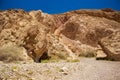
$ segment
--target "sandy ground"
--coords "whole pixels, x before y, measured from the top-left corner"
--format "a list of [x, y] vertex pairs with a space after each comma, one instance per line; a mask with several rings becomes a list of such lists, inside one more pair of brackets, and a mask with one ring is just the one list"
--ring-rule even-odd
[[120, 80], [120, 62], [106, 61], [97, 61], [93, 58], [80, 58], [80, 62], [65, 62], [49, 63], [29, 63], [25, 64], [21, 63], [11, 63], [7, 64], [0, 62], [0, 80]]

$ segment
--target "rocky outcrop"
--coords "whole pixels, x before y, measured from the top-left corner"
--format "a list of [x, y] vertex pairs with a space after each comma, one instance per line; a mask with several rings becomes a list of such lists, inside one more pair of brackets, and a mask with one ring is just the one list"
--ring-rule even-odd
[[[38, 11], [34, 11], [26, 12], [23, 10], [10, 10], [0, 11], [0, 47], [2, 47], [7, 44], [10, 43], [19, 47], [23, 47], [27, 51], [27, 55], [29, 55], [35, 62], [39, 62], [43, 55], [46, 56], [43, 54], [47, 54], [52, 57], [52, 56], [57, 55], [59, 59], [60, 58], [65, 59], [69, 59], [67, 58], [73, 59], [77, 58], [79, 56], [96, 56], [97, 53], [102, 54], [108, 53], [108, 50], [107, 52], [103, 48], [107, 46], [103, 44], [103, 39], [110, 40], [105, 37], [108, 37], [109, 35], [116, 34], [116, 33], [120, 28], [120, 12], [112, 10], [113, 9], [103, 9], [101, 10], [79, 10], [63, 13], [65, 14], [57, 14], [51, 15], [43, 12], [39, 10]], [[113, 52], [109, 51], [112, 53], [120, 53], [118, 52]], [[99, 44], [97, 42], [101, 41]], [[116, 43], [117, 45], [120, 43]], [[119, 39], [118, 41], [115, 42], [119, 42]], [[109, 39], [112, 40], [112, 38]]]
[[52, 57], [55, 57], [57, 54], [57, 58], [64, 59], [69, 59], [67, 58], [75, 59], [76, 58], [75, 55], [71, 50], [72, 49], [67, 48], [69, 47], [67, 46], [62, 42], [60, 41], [59, 37], [58, 37], [54, 35], [50, 35], [46, 36], [48, 37], [47, 41], [48, 39], [47, 43], [48, 41], [48, 48], [47, 46], [48, 50], [48, 55]]
[[120, 22], [120, 12], [107, 8], [100, 10], [77, 10], [65, 13], [66, 14], [75, 15], [75, 14], [80, 15], [84, 14], [82, 15], [87, 15], [95, 17], [101, 17], [99, 18], [103, 17], [111, 20], [116, 20], [114, 21]]
[[59, 34], [61, 33], [67, 37], [73, 40], [78, 40], [83, 43], [93, 46], [97, 46], [97, 42], [102, 38], [107, 36], [111, 34], [116, 30], [119, 29], [119, 23], [114, 21], [109, 20], [105, 18], [93, 17], [89, 16], [77, 15], [79, 16], [74, 16], [69, 19], [61, 28], [62, 29], [57, 28], [60, 29], [56, 31], [60, 33], [56, 33]]
[[46, 45], [47, 47], [46, 43], [45, 38], [46, 33], [45, 35], [45, 26], [40, 23], [39, 23], [37, 19], [30, 15], [26, 12], [22, 10], [6, 10], [8, 11], [1, 12], [0, 15], [2, 15], [3, 18], [1, 19], [2, 23], [0, 26], [2, 29], [1, 28], [0, 39], [0, 43], [1, 41], [0, 45], [1, 47], [6, 44], [9, 43], [15, 44], [15, 45], [24, 47], [27, 51], [27, 54], [34, 59], [34, 61], [38, 62], [40, 57], [41, 57], [45, 50], [46, 50]]
[[[32, 27], [28, 30], [26, 38], [24, 39], [25, 43], [23, 46], [27, 49], [28, 53], [28, 55], [32, 57], [35, 61], [35, 62], [39, 62], [39, 60], [40, 58], [47, 49], [46, 48], [47, 46], [46, 35], [44, 31], [40, 30], [41, 28], [37, 26], [34, 26]], [[42, 25], [38, 24], [40, 25], [38, 26], [44, 26]]]
[[[104, 54], [105, 52], [107, 56], [103, 58], [106, 59], [117, 61], [120, 61], [120, 30], [118, 31], [117, 31], [109, 36], [105, 38], [103, 38], [100, 42], [99, 40], [99, 44], [104, 52]], [[101, 58], [102, 60], [102, 57], [98, 57], [99, 60]]]

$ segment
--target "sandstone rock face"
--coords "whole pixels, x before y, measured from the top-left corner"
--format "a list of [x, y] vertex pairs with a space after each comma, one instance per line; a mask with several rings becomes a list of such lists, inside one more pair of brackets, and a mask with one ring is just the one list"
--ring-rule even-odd
[[107, 56], [104, 58], [117, 61], [120, 61], [120, 30], [118, 31], [117, 31], [114, 33], [107, 37], [102, 39], [99, 43], [102, 48], [102, 49], [106, 54]]
[[[78, 40], [83, 43], [93, 46], [97, 46], [97, 42], [102, 38], [107, 36], [111, 34], [116, 30], [119, 29], [119, 23], [115, 22], [116, 21], [111, 21], [107, 19], [103, 18], [102, 19], [98, 17], [85, 16], [81, 15], [83, 16], [74, 16], [69, 19], [62, 27], [61, 31], [59, 31], [60, 33], [73, 40]], [[113, 26], [114, 25], [116, 26]]]
[[[118, 22], [109, 20], [110, 19], [96, 17], [90, 16], [78, 15], [76, 16], [77, 15], [73, 16], [62, 26], [57, 29], [56, 28], [55, 35], [62, 35], [60, 34], [65, 35], [63, 36], [61, 41], [62, 41], [69, 47], [71, 47], [72, 52], [78, 55], [82, 55], [84, 54], [82, 53], [87, 53], [83, 55], [85, 55], [88, 53], [94, 53], [98, 53], [96, 52], [99, 44], [98, 45], [98, 41], [107, 36], [108, 36], [113, 33], [120, 28]], [[83, 49], [83, 44], [85, 44], [84, 47]], [[96, 54], [92, 54], [94, 55]], [[78, 42], [80, 43], [77, 43]]]
[[[110, 44], [106, 46], [107, 45], [103, 44], [105, 40], [109, 42], [114, 40], [111, 38], [106, 38], [110, 35], [118, 34], [118, 30], [120, 29], [120, 12], [112, 10], [113, 9], [103, 9], [101, 10], [79, 10], [63, 13], [65, 14], [56, 14], [52, 15], [45, 13], [44, 14], [41, 10], [35, 11], [26, 12], [23, 10], [12, 10], [0, 11], [0, 47], [2, 47], [7, 44], [11, 44], [16, 45], [19, 47], [23, 47], [27, 51], [27, 55], [31, 57], [35, 62], [39, 62], [42, 55], [46, 53], [50, 56], [56, 55], [60, 58], [68, 59], [67, 58], [75, 59], [76, 57], [84, 55], [85, 56], [96, 56], [97, 53], [101, 54], [105, 54], [106, 52], [107, 56], [108, 56], [108, 51], [104, 50], [104, 46], [106, 48], [105, 49], [109, 50]], [[110, 53], [114, 54], [119, 53], [118, 48], [116, 47], [112, 47]], [[115, 44], [115, 45], [119, 45], [119, 39], [118, 39]], [[119, 38], [117, 35], [115, 37]], [[101, 41], [99, 44], [97, 42]], [[111, 57], [107, 57], [107, 58], [111, 58]]]
[[1, 21], [0, 28], [3, 28], [1, 29], [0, 38], [0, 43], [1, 41], [0, 45], [1, 47], [6, 44], [9, 43], [15, 44], [15, 45], [24, 47], [27, 51], [27, 54], [33, 58], [34, 60], [34, 61], [38, 62], [40, 57], [41, 57], [43, 53], [46, 49], [45, 34], [44, 29], [45, 31], [45, 26], [38, 22], [36, 18], [32, 18], [34, 17], [30, 15], [26, 12], [22, 10], [10, 10], [6, 11], [0, 12], [1, 18], [0, 16]]
[[62, 42], [61, 42], [59, 38], [53, 35], [48, 35], [48, 42], [47, 40], [48, 44], [48, 48], [47, 46], [48, 50], [48, 55], [52, 57], [53, 55], [53, 57], [57, 55], [59, 57], [57, 58], [63, 59], [67, 59], [68, 57], [74, 59], [75, 57], [74, 53], [67, 47], [69, 46], [67, 46]]

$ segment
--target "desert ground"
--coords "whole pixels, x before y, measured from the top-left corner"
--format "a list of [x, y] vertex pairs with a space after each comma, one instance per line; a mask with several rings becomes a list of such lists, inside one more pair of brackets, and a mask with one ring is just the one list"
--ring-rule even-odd
[[120, 62], [109, 61], [97, 60], [94, 58], [83, 58], [81, 57], [79, 62], [69, 62], [63, 61], [51, 63], [7, 63], [9, 64], [3, 63], [1, 61], [0, 66], [0, 80], [120, 80]]

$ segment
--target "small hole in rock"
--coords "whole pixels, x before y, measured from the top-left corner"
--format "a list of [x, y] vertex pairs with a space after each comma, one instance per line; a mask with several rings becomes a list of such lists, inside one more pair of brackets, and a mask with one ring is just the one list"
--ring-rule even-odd
[[50, 55], [49, 57], [47, 52], [44, 52], [42, 56], [40, 57], [39, 62], [41, 62], [41, 60], [49, 60], [50, 59]]

